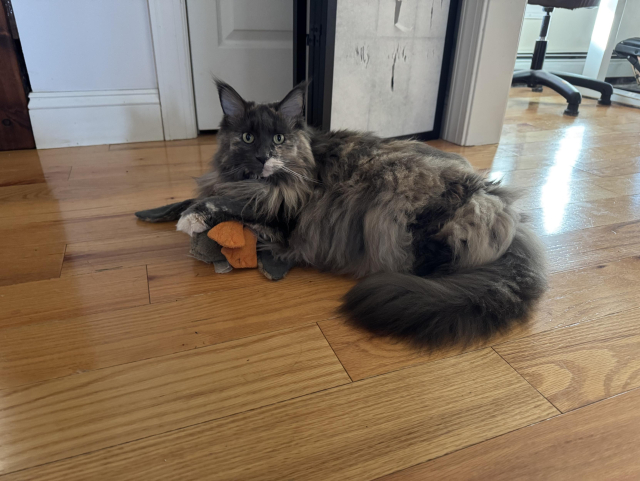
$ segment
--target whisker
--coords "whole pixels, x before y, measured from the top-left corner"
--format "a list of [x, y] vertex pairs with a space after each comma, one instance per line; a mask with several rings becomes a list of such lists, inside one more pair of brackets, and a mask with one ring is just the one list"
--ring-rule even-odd
[[298, 172], [293, 171], [293, 170], [283, 165], [281, 168], [287, 172], [295, 176], [300, 179], [319, 184], [322, 184], [322, 182], [318, 180], [314, 179], [312, 179]]

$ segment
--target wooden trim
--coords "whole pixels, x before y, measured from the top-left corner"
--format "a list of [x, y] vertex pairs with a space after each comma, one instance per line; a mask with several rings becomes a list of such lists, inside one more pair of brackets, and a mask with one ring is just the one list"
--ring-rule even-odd
[[28, 111], [26, 94], [22, 79], [14, 41], [12, 37], [8, 22], [4, 4], [0, 1], [0, 72], [3, 72], [0, 76], [0, 150], [34, 149], [35, 143]]
[[148, 0], [152, 34], [165, 140], [172, 140], [192, 138], [196, 137], [198, 133], [193, 85], [186, 6], [186, 0]]
[[493, 2], [489, 0], [478, 0], [471, 2], [462, 2], [455, 57], [449, 94], [444, 119], [442, 138], [458, 145], [474, 145], [493, 144], [499, 141], [505, 114], [512, 75], [516, 60], [518, 42], [527, 0], [512, 0], [508, 2]]
[[158, 89], [132, 90], [83, 91], [67, 92], [32, 92], [29, 97], [29, 112], [36, 144], [38, 149], [136, 142], [157, 141], [164, 139], [162, 119]]

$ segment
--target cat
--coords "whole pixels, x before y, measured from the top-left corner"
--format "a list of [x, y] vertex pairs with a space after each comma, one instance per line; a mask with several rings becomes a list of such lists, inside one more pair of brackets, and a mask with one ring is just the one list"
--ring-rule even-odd
[[482, 340], [524, 321], [547, 287], [544, 249], [514, 205], [515, 193], [477, 173], [461, 155], [443, 152], [418, 141], [383, 139], [371, 134], [344, 130], [325, 132], [308, 127], [303, 119], [305, 85], [297, 86], [279, 103], [259, 104], [245, 100], [227, 83], [216, 81], [224, 117], [217, 135], [218, 150], [212, 161], [210, 172], [197, 179], [199, 199], [182, 213], [177, 229], [194, 235], [225, 219], [240, 218], [256, 232], [264, 249], [284, 261], [363, 279], [345, 295], [341, 310], [352, 323], [375, 334], [403, 339], [426, 348]]

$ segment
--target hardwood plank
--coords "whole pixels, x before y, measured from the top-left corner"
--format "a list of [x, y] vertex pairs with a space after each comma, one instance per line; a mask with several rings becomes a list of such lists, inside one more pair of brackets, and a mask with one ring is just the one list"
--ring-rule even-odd
[[25, 165], [20, 168], [12, 169], [2, 167], [2, 164], [0, 160], [0, 167], [2, 170], [2, 176], [0, 182], [0, 187], [23, 185], [38, 184], [56, 181], [67, 181], [71, 172], [71, 167], [60, 166], [55, 166], [47, 168], [43, 168], [40, 166], [32, 167]]
[[640, 195], [633, 196], [621, 196], [590, 201], [565, 204], [561, 197], [556, 203], [550, 203], [546, 207], [527, 211], [535, 231], [542, 235], [551, 235], [611, 224], [628, 222], [640, 219]]
[[636, 257], [631, 257], [607, 264], [554, 274], [550, 280], [550, 290], [537, 311], [526, 333], [540, 332], [581, 322], [595, 319], [627, 310], [640, 307], [640, 300], [635, 286], [640, 278], [640, 260]]
[[7, 479], [109, 479], [127, 477], [131, 479], [369, 479], [407, 467], [555, 415], [557, 411], [491, 350], [484, 350], [355, 383], [211, 422], [16, 473]]
[[550, 268], [552, 272], [563, 271], [613, 262], [622, 258], [640, 255], [640, 221], [636, 220], [629, 222], [602, 226], [543, 237], [542, 240], [546, 245]]
[[170, 182], [190, 180], [203, 174], [209, 170], [207, 164], [196, 164], [192, 162], [179, 164], [168, 164], [161, 161], [156, 164], [135, 165], [110, 163], [104, 164], [78, 165], [73, 168], [69, 180], [79, 181], [86, 180], [108, 179], [113, 182], [133, 182], [137, 183], [158, 182]]
[[129, 213], [148, 208], [162, 205], [193, 197], [195, 182], [191, 179], [186, 181], [154, 183], [147, 185], [123, 183], [107, 183], [98, 181], [84, 182], [69, 181], [62, 184], [43, 184], [23, 185], [0, 188], [0, 218], [32, 216], [36, 214], [59, 214], [62, 218], [69, 216], [71, 212], [100, 209], [101, 214]]
[[535, 209], [541, 209], [548, 212], [551, 206], [557, 206], [568, 205], [573, 203], [593, 201], [601, 199], [610, 199], [620, 196], [620, 193], [608, 190], [598, 185], [597, 180], [573, 181], [558, 188], [553, 180], [549, 183], [526, 188], [517, 188], [520, 197], [517, 202], [518, 207], [523, 210], [527, 211]]
[[0, 271], [0, 286], [29, 282], [59, 277], [61, 269], [65, 248], [65, 244], [53, 244], [33, 247], [25, 247], [3, 248], [0, 252], [0, 264], [2, 268]]
[[43, 383], [0, 391], [0, 420], [4, 428], [0, 434], [0, 474], [97, 450], [268, 405], [349, 382], [348, 378], [316, 325], [288, 331], [274, 333], [164, 357], [91, 372]]
[[601, 480], [606, 479], [627, 480], [640, 479], [640, 389], [551, 419], [490, 440], [420, 465], [383, 477], [378, 481], [467, 480], [486, 480], [507, 481], [525, 479], [548, 480]]
[[217, 149], [217, 145], [208, 144], [188, 146], [167, 146], [128, 150], [120, 150], [110, 151], [108, 145], [44, 150], [15, 151], [10, 155], [0, 155], [0, 164], [16, 169], [21, 165], [41, 166], [41, 168], [64, 167], [87, 167], [91, 165], [118, 167], [116, 166], [175, 165], [186, 164], [206, 166]]
[[150, 235], [160, 232], [175, 231], [175, 223], [149, 223], [138, 220], [130, 210], [131, 206], [121, 206], [68, 211], [20, 217], [12, 217], [4, 219], [0, 226], [0, 233], [3, 245], [8, 247], [23, 246], [35, 246], [47, 244], [72, 243], [134, 237], [140, 235]]
[[635, 388], [640, 387], [640, 310], [634, 309], [597, 320], [547, 332], [493, 347], [503, 358], [561, 411], [566, 412]]
[[275, 299], [281, 298], [286, 295], [305, 295], [308, 287], [315, 286], [316, 282], [325, 283], [330, 283], [336, 286], [339, 297], [355, 284], [354, 280], [348, 277], [319, 272], [310, 268], [293, 268], [284, 279], [276, 282], [270, 281], [263, 276], [257, 269], [238, 269], [226, 274], [216, 274], [212, 266], [203, 263], [190, 258], [182, 261], [148, 266], [150, 299], [152, 303], [167, 302], [190, 296], [213, 292], [219, 293], [232, 291], [239, 288], [248, 287], [261, 290], [268, 297]]
[[189, 254], [189, 239], [181, 233], [173, 231], [126, 238], [69, 244], [66, 249], [61, 273], [61, 277], [83, 274], [124, 267], [130, 267], [151, 264], [156, 265], [173, 262], [187, 258]]
[[[0, 388], [13, 387], [74, 374], [166, 355], [289, 328], [308, 325], [335, 315], [344, 287], [340, 282], [327, 282], [325, 278], [319, 277], [289, 290], [274, 303], [273, 289], [247, 285], [223, 296], [216, 292], [181, 299], [174, 302], [146, 305], [13, 328], [0, 331]], [[264, 283], [270, 287], [277, 283]]]
[[[489, 180], [500, 180], [502, 185], [514, 188], [524, 188], [537, 186], [547, 184], [552, 181], [555, 184], [561, 184], [557, 179], [557, 169], [553, 167], [539, 169], [515, 170], [504, 172], [498, 171], [494, 171], [489, 174]], [[565, 182], [561, 182], [568, 186], [574, 182], [591, 181], [598, 179], [598, 177], [594, 175], [574, 168], [567, 177]]]
[[640, 173], [634, 173], [632, 174], [602, 177], [596, 180], [595, 184], [605, 189], [617, 192], [621, 195], [631, 195], [640, 194]]
[[177, 147], [197, 145], [207, 145], [211, 144], [214, 145], [217, 143], [215, 134], [204, 134], [192, 139], [179, 140], [173, 141], [163, 141], [141, 142], [132, 143], [114, 144], [109, 145], [109, 151], [131, 150], [146, 149], [156, 147]]
[[[554, 274], [550, 279], [549, 293], [536, 310], [527, 324], [482, 343], [466, 346], [465, 352], [546, 331], [640, 307], [640, 299], [637, 295], [636, 285], [640, 279], [640, 261], [637, 257], [594, 267]], [[343, 365], [353, 380], [357, 380], [385, 373], [404, 367], [457, 355], [463, 349], [455, 347], [422, 352], [404, 343], [385, 338], [375, 337], [364, 331], [349, 326], [340, 318], [318, 322], [320, 327]]]
[[465, 350], [459, 347], [443, 348], [432, 351], [423, 351], [402, 342], [374, 336], [366, 331], [352, 327], [341, 317], [319, 321], [319, 326], [351, 378], [355, 381], [390, 372], [406, 367], [454, 356], [461, 353], [474, 350], [474, 346], [468, 346]]
[[46, 280], [0, 287], [0, 329], [47, 321], [58, 320], [110, 310], [120, 309], [149, 303], [145, 266], [72, 277]]

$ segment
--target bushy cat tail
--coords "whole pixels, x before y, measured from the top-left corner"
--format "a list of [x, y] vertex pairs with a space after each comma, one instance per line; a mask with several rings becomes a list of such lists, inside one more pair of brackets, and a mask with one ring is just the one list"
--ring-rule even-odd
[[503, 256], [489, 264], [443, 276], [428, 278], [396, 273], [381, 273], [365, 278], [346, 294], [342, 310], [353, 323], [377, 335], [390, 336], [407, 340], [421, 347], [433, 347], [457, 343], [466, 344], [487, 338], [525, 320], [527, 315], [546, 289], [546, 275], [543, 251], [539, 240], [525, 228], [520, 227], [512, 243]]
[[189, 199], [184, 201], [152, 209], [135, 212], [136, 217], [143, 221], [156, 223], [159, 222], [166, 222], [178, 220], [183, 212], [191, 206], [195, 201], [195, 199]]

